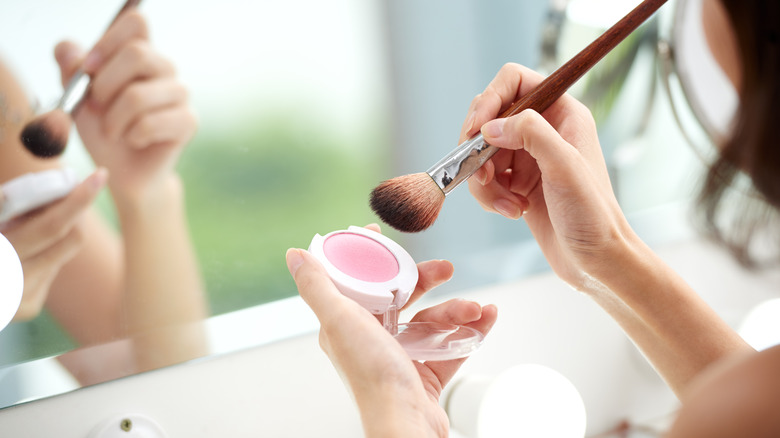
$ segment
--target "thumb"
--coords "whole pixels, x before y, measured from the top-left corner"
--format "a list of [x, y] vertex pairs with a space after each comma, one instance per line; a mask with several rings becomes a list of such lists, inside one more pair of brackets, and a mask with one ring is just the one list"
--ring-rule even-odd
[[62, 41], [55, 48], [54, 55], [60, 69], [63, 87], [69, 82], [71, 78], [81, 66], [85, 55], [84, 51], [75, 43], [68, 41]]
[[288, 268], [297, 286], [299, 293], [306, 303], [310, 306], [321, 322], [335, 303], [345, 298], [338, 290], [323, 267], [315, 257], [305, 250], [292, 248], [287, 251], [286, 258]]

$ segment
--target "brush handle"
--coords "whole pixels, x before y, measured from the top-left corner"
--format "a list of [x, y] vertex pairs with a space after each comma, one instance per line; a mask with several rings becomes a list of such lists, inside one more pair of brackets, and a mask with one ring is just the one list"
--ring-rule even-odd
[[68, 114], [72, 113], [81, 102], [88, 90], [91, 82], [90, 77], [80, 68], [71, 78], [64, 90], [62, 95], [56, 107]]
[[[86, 95], [92, 79], [80, 68], [71, 78], [65, 88], [61, 97], [58, 102], [56, 107], [69, 114], [73, 112]], [[111, 22], [109, 28], [123, 13], [131, 8], [136, 7], [140, 4], [141, 0], [127, 0]]]
[[[540, 113], [544, 111], [605, 56], [660, 8], [668, 0], [645, 0], [580, 52], [551, 74], [530, 92], [526, 94], [500, 114], [498, 118], [503, 118], [515, 115], [527, 109], [532, 109]], [[497, 152], [499, 148], [492, 146], [485, 142], [483, 136], [479, 134], [463, 143], [428, 170], [427, 172], [446, 195], [469, 177]]]

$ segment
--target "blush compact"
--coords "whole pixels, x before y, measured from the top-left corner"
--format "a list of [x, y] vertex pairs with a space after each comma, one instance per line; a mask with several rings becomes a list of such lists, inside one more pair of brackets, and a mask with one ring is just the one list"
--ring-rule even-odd
[[356, 302], [373, 314], [382, 316], [383, 325], [404, 348], [412, 360], [450, 360], [468, 356], [480, 346], [484, 338], [483, 334], [469, 327], [435, 322], [418, 322], [398, 323], [398, 312], [408, 301], [417, 284], [418, 274], [416, 263], [406, 250], [387, 236], [364, 228], [352, 226], [346, 230], [334, 231], [323, 236], [315, 234], [308, 251], [319, 260], [340, 292]]

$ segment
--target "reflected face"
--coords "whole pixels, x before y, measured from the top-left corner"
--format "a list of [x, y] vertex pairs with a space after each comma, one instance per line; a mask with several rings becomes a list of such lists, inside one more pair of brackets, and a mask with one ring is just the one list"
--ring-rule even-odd
[[704, 0], [702, 6], [702, 17], [705, 36], [710, 49], [715, 59], [737, 90], [741, 90], [742, 68], [736, 34], [732, 26], [726, 10], [720, 0]]

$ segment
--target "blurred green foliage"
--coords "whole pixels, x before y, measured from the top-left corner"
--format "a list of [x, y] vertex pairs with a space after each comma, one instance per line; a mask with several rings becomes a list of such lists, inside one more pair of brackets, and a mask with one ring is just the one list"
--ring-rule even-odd
[[284, 117], [277, 121], [240, 123], [245, 128], [200, 131], [181, 159], [179, 169], [185, 184], [188, 215], [191, 233], [207, 287], [212, 313], [219, 314], [297, 294], [286, 267], [284, 253], [292, 246], [306, 248], [315, 233], [323, 234], [352, 225], [363, 225], [377, 220], [368, 205], [369, 193], [380, 181], [382, 157], [389, 151], [381, 129], [375, 129], [363, 136], [367, 141], [361, 145], [351, 144], [326, 130], [311, 126], [304, 127]]
[[[202, 129], [184, 152], [179, 164], [179, 171], [184, 182], [190, 231], [206, 285], [212, 314], [219, 314], [291, 296], [297, 293], [286, 267], [284, 254], [292, 246], [306, 248], [315, 233], [323, 234], [353, 225], [364, 225], [378, 220], [368, 206], [369, 193], [387, 174], [388, 137], [381, 128], [368, 128], [359, 138], [365, 140], [360, 144], [352, 144], [327, 129], [310, 125], [302, 128], [291, 116], [279, 120], [249, 121], [219, 128], [213, 123]], [[0, 367], [7, 365], [62, 353], [77, 346], [46, 311], [32, 321], [14, 324], [3, 332], [15, 342], [5, 345]], [[116, 221], [110, 197], [104, 192], [99, 204], [100, 209], [112, 221]]]

